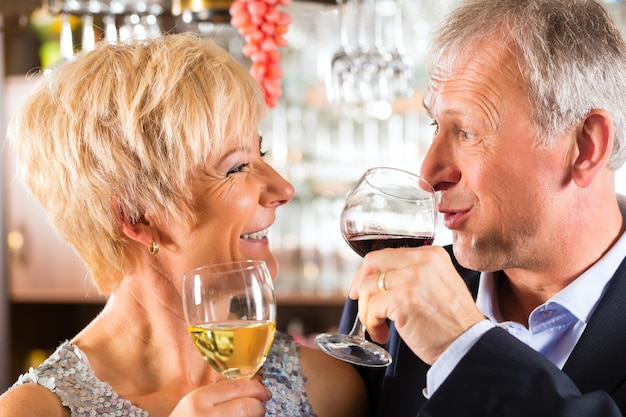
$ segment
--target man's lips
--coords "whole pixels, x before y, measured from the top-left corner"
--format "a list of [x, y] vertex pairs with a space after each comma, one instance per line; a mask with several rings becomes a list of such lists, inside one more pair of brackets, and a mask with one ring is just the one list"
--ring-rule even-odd
[[443, 221], [446, 228], [450, 230], [454, 230], [458, 229], [469, 215], [471, 209], [439, 209], [440, 213], [442, 213], [443, 217]]

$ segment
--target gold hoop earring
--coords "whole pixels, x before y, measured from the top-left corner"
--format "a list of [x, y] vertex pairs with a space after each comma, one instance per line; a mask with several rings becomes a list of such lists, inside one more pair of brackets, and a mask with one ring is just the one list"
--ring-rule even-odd
[[158, 253], [159, 249], [159, 245], [157, 242], [153, 242], [151, 246], [148, 249], [150, 254], [155, 255]]

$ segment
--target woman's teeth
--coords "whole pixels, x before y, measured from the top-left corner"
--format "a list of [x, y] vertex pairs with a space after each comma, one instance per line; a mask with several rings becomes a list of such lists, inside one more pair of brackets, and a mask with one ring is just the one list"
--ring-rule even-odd
[[260, 240], [266, 237], [268, 233], [268, 229], [264, 229], [264, 230], [259, 231], [249, 234], [245, 234], [241, 236], [244, 239]]

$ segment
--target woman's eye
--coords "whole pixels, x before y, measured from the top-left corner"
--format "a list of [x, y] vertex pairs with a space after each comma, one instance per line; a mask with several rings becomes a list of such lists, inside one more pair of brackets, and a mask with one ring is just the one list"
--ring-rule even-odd
[[435, 135], [439, 132], [439, 124], [434, 120], [432, 120], [430, 124], [434, 129], [433, 133], [433, 137]]
[[261, 158], [265, 157], [268, 153], [268, 151], [260, 151], [260, 154]]
[[228, 171], [227, 175], [239, 173], [244, 171], [249, 165], [248, 163], [243, 163], [239, 165], [238, 165], [230, 170]]

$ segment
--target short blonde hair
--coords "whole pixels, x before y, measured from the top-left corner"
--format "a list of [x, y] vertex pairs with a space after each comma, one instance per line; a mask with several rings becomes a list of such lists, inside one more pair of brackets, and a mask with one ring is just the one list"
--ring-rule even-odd
[[225, 51], [212, 41], [191, 33], [168, 35], [155, 39], [119, 44], [100, 43], [94, 50], [62, 63], [38, 80], [33, 91], [9, 124], [8, 137], [17, 155], [19, 173], [25, 185], [40, 202], [60, 236], [71, 244], [85, 263], [100, 291], [106, 294], [117, 288], [129, 259], [128, 241], [120, 230], [120, 217], [136, 222], [146, 214], [189, 222], [194, 220], [192, 197], [188, 186], [190, 175], [207, 164], [225, 144], [258, 135], [265, 108], [262, 93], [254, 78]]

